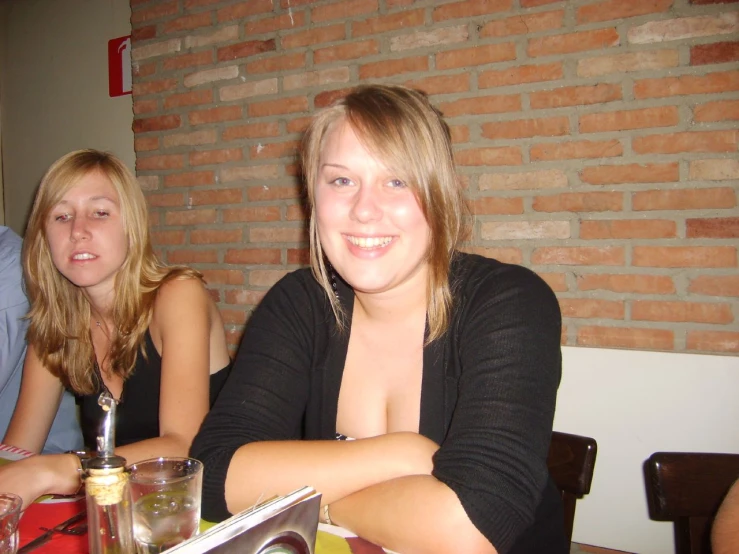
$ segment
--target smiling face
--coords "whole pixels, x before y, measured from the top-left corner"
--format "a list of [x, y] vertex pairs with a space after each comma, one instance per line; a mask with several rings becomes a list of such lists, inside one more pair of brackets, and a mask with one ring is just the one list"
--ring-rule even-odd
[[57, 270], [73, 284], [96, 296], [113, 295], [116, 274], [125, 261], [128, 250], [128, 240], [124, 231], [123, 218], [118, 193], [109, 178], [99, 170], [93, 170], [86, 174], [62, 196], [61, 200], [51, 208], [45, 223], [45, 232], [52, 260]]
[[315, 213], [318, 236], [324, 253], [340, 276], [359, 293], [380, 293], [407, 286], [426, 288], [427, 256], [430, 239], [430, 229], [414, 192], [393, 170], [387, 167], [364, 146], [350, 125], [341, 119], [334, 123], [326, 135], [320, 158], [315, 186]]

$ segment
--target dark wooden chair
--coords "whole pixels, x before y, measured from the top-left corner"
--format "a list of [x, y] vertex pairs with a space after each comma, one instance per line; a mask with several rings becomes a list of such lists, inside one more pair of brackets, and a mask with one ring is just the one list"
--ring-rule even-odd
[[564, 523], [567, 540], [571, 542], [577, 500], [590, 492], [597, 451], [597, 443], [593, 438], [553, 431], [547, 462], [550, 473], [561, 493], [564, 507]]
[[646, 463], [645, 476], [648, 502], [651, 519], [674, 522], [676, 554], [711, 554], [710, 531], [713, 519], [723, 498], [733, 483], [739, 476], [739, 454], [667, 452], [659, 452], [651, 455]]

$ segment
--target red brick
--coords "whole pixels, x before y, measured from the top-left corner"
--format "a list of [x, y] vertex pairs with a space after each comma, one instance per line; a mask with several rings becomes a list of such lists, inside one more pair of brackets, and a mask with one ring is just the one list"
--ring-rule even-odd
[[159, 101], [156, 99], [151, 99], [149, 100], [134, 100], [133, 105], [133, 111], [134, 115], [139, 115], [141, 114], [154, 112], [159, 110]]
[[529, 56], [547, 56], [572, 53], [605, 48], [620, 45], [619, 32], [614, 28], [600, 29], [548, 36], [530, 39], [527, 51]]
[[679, 180], [679, 162], [669, 163], [634, 164], [618, 165], [600, 165], [584, 167], [580, 172], [580, 178], [582, 182], [597, 185], [641, 183], [675, 182]]
[[604, 21], [634, 17], [642, 15], [666, 12], [673, 4], [675, 0], [607, 0], [594, 4], [588, 4], [577, 9], [576, 18], [578, 24], [590, 23]]
[[531, 263], [539, 265], [591, 265], [622, 266], [625, 262], [625, 255], [624, 248], [620, 247], [584, 247], [540, 247], [535, 249], [531, 256]]
[[217, 204], [237, 204], [242, 202], [243, 198], [243, 192], [241, 188], [233, 188], [229, 189], [215, 189], [194, 191], [190, 193], [191, 205], [195, 206]]
[[470, 90], [470, 76], [468, 72], [463, 74], [449, 75], [434, 75], [424, 78], [408, 81], [404, 84], [411, 88], [423, 91], [430, 95], [445, 94], [467, 92]]
[[300, 112], [305, 112], [309, 109], [307, 97], [303, 96], [294, 96], [296, 97], [281, 98], [277, 100], [272, 100], [260, 102], [253, 102], [248, 107], [248, 113], [249, 117], [259, 117]]
[[490, 173], [480, 175], [478, 179], [478, 189], [483, 190], [532, 190], [541, 189], [564, 188], [568, 186], [568, 178], [564, 171], [560, 169], [550, 169], [510, 173], [506, 173], [497, 171]]
[[582, 220], [580, 224], [580, 238], [585, 240], [602, 239], [625, 239], [648, 238], [675, 238], [677, 234], [677, 227], [675, 222], [670, 220]]
[[260, 123], [232, 126], [225, 129], [222, 134], [222, 140], [227, 141], [246, 138], [255, 138], [274, 137], [280, 135], [279, 124], [275, 122], [269, 123]]
[[523, 260], [523, 257], [520, 249], [516, 248], [484, 247], [466, 247], [462, 248], [462, 251], [479, 255], [486, 257], [495, 259], [505, 263], [521, 264]]
[[215, 175], [213, 171], [196, 171], [198, 172], [171, 173], [164, 176], [164, 187], [189, 187], [211, 185], [215, 184]]
[[202, 90], [195, 90], [190, 92], [170, 95], [165, 98], [165, 109], [172, 109], [185, 106], [213, 103], [213, 93], [211, 89], [204, 89]]
[[185, 241], [185, 235], [184, 231], [178, 230], [172, 230], [168, 231], [152, 231], [152, 242], [156, 245], [182, 245]]
[[239, 165], [222, 168], [220, 171], [220, 178], [221, 182], [249, 181], [257, 181], [262, 182], [275, 179], [281, 176], [280, 170], [284, 165], [279, 166], [275, 165], [255, 164], [251, 161], [243, 165]]
[[194, 8], [199, 8], [205, 6], [209, 6], [213, 4], [221, 2], [223, 0], [185, 0], [184, 6], [186, 10], [190, 10]]
[[267, 187], [261, 186], [253, 187], [247, 187], [247, 197], [250, 202], [256, 201], [293, 199], [300, 198], [302, 193], [302, 188], [298, 186], [275, 186]]
[[217, 55], [218, 61], [228, 61], [251, 56], [262, 53], [276, 50], [276, 43], [273, 38], [268, 40], [254, 40], [226, 46], [217, 49]]
[[586, 298], [561, 298], [559, 301], [561, 312], [563, 317], [583, 318], [614, 319], [624, 319], [625, 313], [624, 301], [617, 301], [601, 300]]
[[580, 132], [585, 133], [629, 130], [656, 127], [665, 127], [677, 125], [680, 120], [677, 106], [663, 106], [660, 107], [602, 113], [587, 114], [580, 116], [579, 127]]
[[408, 10], [392, 14], [380, 16], [352, 22], [352, 36], [356, 38], [367, 35], [382, 33], [393, 30], [400, 29], [406, 30], [423, 25], [425, 20], [425, 11], [421, 9]]
[[577, 278], [578, 289], [582, 291], [599, 290], [604, 290], [619, 293], [654, 294], [674, 294], [676, 290], [672, 278], [668, 276], [635, 274], [586, 274], [578, 273]]
[[157, 72], [157, 65], [156, 61], [151, 63], [132, 63], [132, 75], [139, 77], [145, 77], [153, 75]]
[[[726, 217], [724, 218], [698, 218], [686, 220], [686, 236], [689, 238], [739, 238], [739, 217]], [[730, 189], [723, 189], [732, 192]]]
[[242, 150], [238, 148], [234, 148], [228, 149], [189, 152], [189, 162], [191, 166], [200, 165], [206, 165], [230, 162], [231, 161], [240, 161], [243, 157]]
[[520, 4], [522, 8], [538, 7], [539, 6], [551, 4], [564, 1], [565, 0], [520, 0]]
[[287, 29], [302, 28], [305, 24], [306, 11], [291, 11], [287, 13], [275, 16], [258, 19], [249, 18], [244, 28], [246, 36], [265, 34]]
[[622, 99], [622, 93], [620, 85], [610, 84], [600, 84], [592, 86], [578, 86], [564, 87], [553, 90], [539, 91], [530, 93], [530, 100], [531, 108], [536, 109], [555, 108], [560, 107], [604, 103]]
[[634, 328], [591, 326], [582, 326], [577, 329], [577, 337], [576, 341], [578, 346], [602, 347], [607, 348], [624, 348], [650, 350], [674, 350], [674, 331], [649, 328]]
[[242, 118], [242, 107], [237, 105], [232, 105], [228, 106], [224, 106], [197, 111], [190, 112], [188, 117], [190, 125], [198, 125], [203, 124], [237, 120]]
[[724, 93], [739, 90], [739, 71], [709, 73], [705, 75], [685, 75], [678, 77], [668, 77], [638, 80], [634, 82], [633, 91], [635, 99], [716, 93]]
[[589, 158], [599, 158], [623, 156], [623, 148], [621, 144], [617, 139], [603, 141], [576, 141], [553, 143], [544, 143], [532, 145], [530, 149], [530, 156], [532, 161], [553, 160]]
[[217, 18], [219, 22], [238, 20], [244, 20], [251, 16], [266, 13], [273, 12], [273, 0], [248, 0], [240, 3], [232, 3], [226, 7], [222, 8], [217, 11]]
[[725, 131], [696, 131], [635, 137], [632, 141], [632, 149], [639, 154], [653, 154], [657, 153], [668, 154], [673, 154], [687, 152], [736, 152], [739, 144], [739, 130], [727, 130]]
[[378, 0], [342, 0], [341, 2], [320, 6], [311, 7], [311, 20], [313, 23], [339, 19], [345, 20], [358, 15], [363, 15], [378, 11]]
[[379, 53], [379, 43], [375, 40], [365, 40], [356, 42], [344, 43], [334, 46], [314, 50], [313, 60], [315, 64], [329, 63], [339, 61], [357, 59], [373, 55]]
[[258, 305], [266, 293], [266, 291], [259, 291], [240, 289], [238, 290], [230, 290], [226, 291], [226, 300], [228, 304], [239, 305]]
[[691, 280], [688, 288], [688, 292], [695, 294], [709, 295], [714, 296], [728, 296], [739, 297], [739, 276], [735, 275], [716, 276], [710, 275], [701, 275]]
[[414, 57], [390, 60], [385, 60], [361, 65], [359, 69], [360, 80], [386, 77], [404, 73], [427, 71], [429, 70], [429, 65], [428, 56], [418, 56]]
[[223, 210], [223, 223], [260, 221], [276, 221], [280, 220], [280, 208], [277, 206], [265, 206], [261, 207], [234, 208]]
[[182, 146], [196, 146], [216, 143], [217, 139], [217, 134], [215, 129], [209, 128], [211, 129], [202, 129], [191, 132], [187, 132], [165, 135], [163, 142], [166, 149]]
[[162, 80], [139, 82], [133, 84], [133, 97], [137, 99], [141, 96], [144, 96], [150, 94], [159, 94], [166, 91], [174, 89], [178, 86], [178, 81], [175, 79], [166, 79]]
[[600, 56], [577, 60], [577, 75], [581, 77], [591, 77], [609, 74], [663, 69], [676, 67], [680, 65], [678, 49], [671, 49], [667, 50], [654, 50], [630, 52], [612, 55]]
[[623, 210], [623, 193], [619, 192], [591, 192], [587, 193], [566, 193], [548, 196], [538, 196], [533, 199], [532, 207], [535, 211], [544, 212], [558, 212], [562, 211], [573, 212], [586, 212], [619, 211]]
[[[300, 117], [291, 119], [287, 124], [287, 132], [291, 134], [294, 133], [302, 133], [306, 130], [313, 118], [311, 117]], [[316, 105], [317, 109], [319, 106], [317, 103]]]
[[[571, 223], [565, 220], [555, 221], [521, 221], [509, 220], [507, 221], [481, 221], [479, 225], [479, 239], [484, 240], [523, 240], [534, 239], [538, 240], [557, 239], [567, 239], [571, 237]], [[523, 206], [522, 199], [515, 199]]]
[[499, 147], [497, 148], [476, 148], [457, 151], [455, 154], [455, 159], [458, 165], [465, 166], [494, 166], [517, 165], [522, 165], [523, 160], [520, 148], [516, 147]]
[[208, 50], [199, 52], [181, 55], [168, 58], [162, 61], [162, 66], [164, 70], [174, 70], [202, 65], [213, 64], [213, 59], [212, 52]]
[[471, 211], [475, 215], [518, 215], [524, 213], [523, 198], [493, 197], [482, 197], [473, 200], [470, 206]]
[[177, 226], [194, 226], [215, 223], [217, 219], [217, 212], [213, 209], [189, 209], [181, 211], [167, 211], [165, 215], [165, 221], [166, 225]]
[[134, 137], [134, 151], [139, 152], [146, 151], [159, 150], [159, 137]]
[[137, 133], [166, 130], [178, 128], [181, 126], [181, 120], [179, 115], [165, 115], [161, 116], [135, 119], [133, 123], [133, 132]]
[[250, 159], [254, 160], [259, 159], [281, 158], [284, 157], [295, 156], [299, 147], [299, 141], [286, 141], [288, 142], [261, 144], [250, 147]]
[[206, 26], [210, 26], [212, 22], [211, 12], [201, 12], [169, 20], [164, 24], [163, 29], [165, 34], [170, 34], [185, 30], [190, 30]]
[[739, 0], [689, 0], [689, 4], [703, 5], [716, 4], [735, 3], [739, 2]]
[[307, 228], [302, 227], [251, 227], [249, 231], [249, 242], [254, 243], [259, 243], [263, 242], [270, 243], [307, 242]]
[[469, 127], [465, 125], [459, 125], [455, 126], [451, 126], [450, 131], [452, 142], [453, 144], [457, 144], [469, 142], [470, 136]]
[[302, 31], [287, 35], [282, 38], [281, 43], [283, 50], [288, 50], [296, 48], [330, 42], [334, 42], [346, 39], [346, 32], [344, 23], [322, 27], [313, 27], [306, 31]]
[[631, 316], [632, 320], [655, 321], [661, 321], [703, 323], [727, 324], [734, 320], [730, 305], [717, 303], [679, 302], [638, 300], [631, 303]]
[[633, 246], [632, 265], [642, 267], [670, 267], [674, 268], [691, 267], [737, 267], [737, 251], [735, 247], [723, 246], [712, 247], [700, 246], [694, 246], [683, 247], [677, 246], [671, 247]]
[[690, 350], [716, 352], [739, 353], [739, 332], [717, 331], [688, 331], [687, 336], [687, 349]]
[[707, 44], [703, 44], [692, 46], [690, 50], [690, 65], [701, 65], [732, 62], [739, 60], [739, 41], [727, 42], [722, 42]]
[[248, 313], [242, 310], [230, 310], [220, 309], [221, 316], [225, 325], [244, 325], [248, 319]]
[[305, 248], [288, 248], [287, 251], [287, 263], [290, 265], [298, 265], [305, 266], [309, 264], [310, 260], [309, 249]]
[[159, 2], [147, 9], [135, 10], [131, 13], [131, 22], [135, 27], [135, 24], [177, 14], [179, 10], [178, 4], [178, 0], [169, 0], [167, 1]]
[[216, 229], [195, 229], [190, 232], [190, 240], [191, 244], [212, 244], [235, 243], [241, 242], [242, 238], [242, 233], [241, 229], [218, 230]]
[[510, 95], [480, 96], [442, 103], [438, 107], [446, 117], [453, 117], [463, 115], [474, 115], [492, 113], [514, 112], [521, 111], [522, 107], [521, 97], [517, 94]]
[[254, 74], [284, 71], [306, 67], [306, 53], [294, 53], [290, 54], [265, 58], [252, 62], [246, 63], [246, 70], [248, 74]]
[[244, 284], [244, 277], [242, 272], [237, 270], [216, 270], [213, 269], [209, 270], [201, 270], [204, 280], [209, 284], [240, 285]]
[[288, 205], [285, 218], [288, 221], [307, 221], [309, 218], [309, 211], [308, 207], [304, 203]]
[[512, 7], [512, 0], [465, 0], [440, 6], [435, 8], [432, 13], [434, 21], [440, 21], [458, 18], [467, 18], [494, 13], [509, 11]]
[[739, 100], [727, 100], [721, 101], [710, 102], [696, 106], [693, 111], [693, 119], [697, 122], [710, 122], [734, 120], [739, 120]]
[[689, 178], [692, 180], [706, 180], [715, 181], [739, 179], [739, 160], [728, 158], [718, 158], [716, 159], [705, 159], [691, 160], [689, 163]]
[[161, 193], [159, 194], [148, 194], [146, 197], [148, 204], [153, 207], [171, 207], [184, 205], [184, 195], [180, 193], [171, 193], [167, 194]]
[[211, 249], [205, 250], [178, 249], [176, 250], [169, 250], [167, 254], [167, 261], [171, 264], [184, 264], [209, 263], [217, 263], [218, 261], [217, 251]]
[[436, 53], [436, 68], [440, 70], [463, 68], [480, 65], [485, 65], [498, 62], [516, 60], [516, 51], [514, 43], [503, 43], [501, 44], [489, 44], [478, 46], [441, 52]]
[[252, 248], [250, 249], [228, 249], [225, 254], [225, 263], [234, 264], [256, 265], [269, 264], [281, 264], [281, 251], [278, 249]]
[[679, 210], [732, 208], [736, 206], [736, 194], [731, 188], [721, 188], [699, 189], [692, 188], [690, 189], [656, 190], [640, 191], [632, 193], [632, 209], [636, 211], [653, 210]]
[[489, 88], [501, 86], [516, 85], [535, 82], [550, 81], [562, 79], [564, 77], [563, 66], [561, 62], [538, 65], [520, 65], [502, 70], [493, 70], [480, 72], [478, 78], [478, 86], [481, 88]]
[[132, 30], [131, 35], [132, 42], [135, 46], [137, 42], [154, 38], [157, 36], [156, 29], [156, 25], [148, 25], [150, 26], [139, 27]]
[[478, 33], [481, 38], [492, 37], [497, 37], [526, 34], [561, 28], [563, 23], [564, 14], [564, 10], [555, 10], [557, 11], [535, 13], [531, 14], [523, 14], [510, 17], [489, 22], [482, 27]]
[[515, 120], [486, 123], [481, 126], [482, 132], [482, 136], [489, 139], [510, 139], [531, 137], [538, 136], [560, 136], [569, 134], [569, 119], [566, 117], [552, 117], [546, 118]]
[[553, 291], [558, 292], [566, 292], [569, 290], [567, 284], [566, 275], [562, 273], [537, 273], [549, 286]]
[[183, 155], [179, 154], [174, 154], [170, 155], [162, 155], [146, 157], [137, 156], [136, 163], [136, 170], [164, 170], [179, 169], [183, 167], [184, 163]]

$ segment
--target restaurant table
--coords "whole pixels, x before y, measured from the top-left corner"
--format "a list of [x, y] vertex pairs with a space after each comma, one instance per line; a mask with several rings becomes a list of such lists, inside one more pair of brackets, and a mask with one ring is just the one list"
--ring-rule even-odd
[[[19, 525], [19, 546], [23, 546], [44, 532], [43, 528], [52, 528], [85, 509], [85, 497], [75, 497], [45, 498], [32, 504], [23, 512]], [[316, 542], [315, 554], [386, 554], [390, 552], [361, 538], [342, 528], [330, 525], [319, 524]], [[79, 536], [54, 533], [49, 542], [33, 550], [33, 554], [88, 554], [88, 539], [87, 534]], [[29, 456], [30, 453], [11, 447], [0, 444], [0, 465]], [[201, 522], [201, 532], [211, 526], [209, 522]]]

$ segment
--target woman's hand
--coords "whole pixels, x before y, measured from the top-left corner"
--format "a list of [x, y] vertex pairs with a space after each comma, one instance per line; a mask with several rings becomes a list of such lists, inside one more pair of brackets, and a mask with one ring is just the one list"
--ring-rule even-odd
[[79, 488], [80, 483], [78, 471], [79, 461], [74, 454], [56, 454], [54, 455], [37, 455], [0, 466], [0, 490], [17, 494], [23, 499], [23, 509], [39, 497], [48, 494], [58, 494], [63, 495], [74, 494]]

